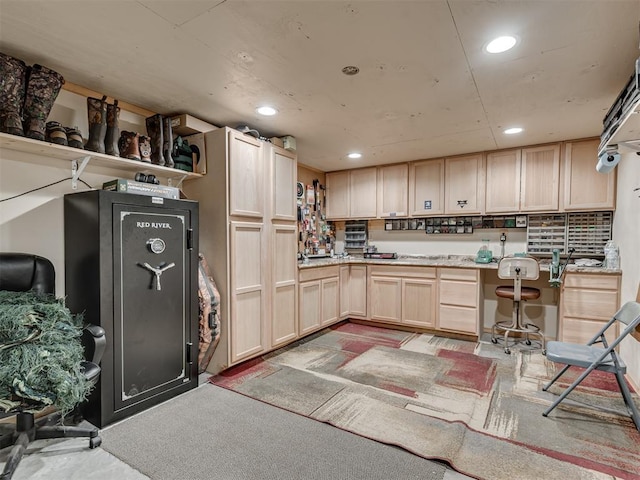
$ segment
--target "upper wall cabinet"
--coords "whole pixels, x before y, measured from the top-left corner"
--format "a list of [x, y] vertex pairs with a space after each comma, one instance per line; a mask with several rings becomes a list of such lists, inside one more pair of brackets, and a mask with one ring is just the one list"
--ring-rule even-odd
[[263, 158], [261, 146], [261, 141], [236, 130], [227, 130], [229, 138], [228, 142], [229, 156], [228, 168], [229, 172], [229, 215], [233, 215], [260, 218], [264, 217], [264, 179]]
[[350, 218], [375, 218], [377, 214], [377, 167], [366, 168], [350, 171], [349, 187], [350, 193], [349, 192]]
[[402, 217], [408, 215], [408, 164], [398, 164], [378, 168], [377, 187], [377, 216], [382, 218], [389, 217]]
[[325, 177], [327, 203], [326, 206], [326, 217], [329, 219], [344, 219], [349, 218], [349, 171], [329, 172]]
[[484, 154], [476, 154], [454, 157], [445, 159], [445, 214], [482, 214], [484, 205]]
[[486, 213], [492, 213], [515, 212], [519, 211], [520, 205], [521, 175], [521, 151], [518, 149], [505, 151], [491, 152], [487, 154], [486, 165]]
[[445, 172], [444, 163], [444, 159], [436, 159], [409, 163], [409, 213], [413, 216], [440, 215], [444, 214], [444, 176]]
[[598, 161], [597, 151], [599, 143], [598, 139], [568, 142], [565, 146], [564, 171], [564, 197], [563, 206], [565, 211], [596, 210], [615, 210], [615, 203], [616, 174], [615, 170], [607, 174], [600, 174], [595, 168]]
[[486, 182], [486, 213], [541, 212], [551, 212], [558, 211], [560, 148], [560, 144], [542, 146], [494, 152], [487, 153]]
[[283, 220], [296, 221], [296, 196], [297, 158], [295, 154], [276, 146], [268, 144], [264, 146], [269, 150], [270, 163], [272, 171], [272, 190], [273, 194], [272, 199], [273, 204], [271, 210], [273, 220]]

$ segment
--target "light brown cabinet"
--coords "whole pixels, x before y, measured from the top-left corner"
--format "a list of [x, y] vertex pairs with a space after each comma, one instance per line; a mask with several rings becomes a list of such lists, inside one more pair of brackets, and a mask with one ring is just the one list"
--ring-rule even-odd
[[438, 297], [439, 301], [438, 324], [438, 329], [468, 334], [478, 335], [482, 319], [480, 298], [481, 294], [480, 273], [478, 269], [443, 268], [438, 268]]
[[585, 344], [596, 334], [620, 307], [619, 302], [620, 275], [610, 275], [579, 273], [567, 272], [562, 287], [559, 312], [559, 340], [567, 342]]
[[484, 153], [447, 158], [445, 160], [445, 214], [463, 215], [482, 214], [484, 209], [484, 173], [485, 169], [484, 165]]
[[350, 318], [367, 318], [367, 265], [344, 265], [340, 267], [340, 313], [339, 315], [341, 319]]
[[350, 203], [349, 186], [349, 171], [334, 172], [326, 173], [325, 177], [326, 191], [326, 215], [327, 219], [346, 219], [350, 218], [350, 212], [349, 207]]
[[409, 213], [413, 216], [419, 216], [440, 215], [444, 214], [444, 194], [445, 176], [444, 159], [436, 159], [409, 163]]
[[437, 299], [436, 295], [437, 285], [436, 268], [428, 267], [401, 267], [374, 265], [370, 267], [369, 286], [369, 307], [371, 320], [408, 325], [425, 328], [435, 328]]
[[272, 261], [272, 279], [271, 288], [272, 298], [270, 346], [275, 347], [291, 342], [297, 338], [297, 283], [298, 269], [296, 256], [290, 253], [297, 251], [297, 229], [295, 225], [277, 225], [272, 226], [271, 257]]
[[327, 173], [325, 177], [327, 202], [326, 209], [326, 216], [328, 220], [345, 219], [375, 218], [377, 214], [377, 167]]
[[299, 270], [299, 311], [298, 316], [299, 322], [298, 327], [299, 335], [302, 336], [329, 325], [336, 323], [339, 319], [340, 310], [339, 301], [339, 266], [329, 266]]
[[616, 170], [606, 174], [597, 173], [596, 167], [598, 160], [597, 152], [599, 143], [598, 139], [570, 142], [565, 143], [564, 170], [564, 193], [563, 206], [565, 211], [615, 210]]
[[560, 144], [555, 144], [533, 147], [493, 152], [487, 153], [486, 168], [486, 200], [485, 209], [486, 213], [551, 212], [558, 211], [559, 207]]
[[408, 216], [408, 164], [398, 164], [378, 168], [377, 177], [377, 216], [380, 218], [395, 217], [404, 217]]

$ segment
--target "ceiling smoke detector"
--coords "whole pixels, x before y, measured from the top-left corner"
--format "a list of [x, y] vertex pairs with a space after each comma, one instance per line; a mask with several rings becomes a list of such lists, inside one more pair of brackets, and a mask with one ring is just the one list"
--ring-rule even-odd
[[346, 75], [356, 75], [360, 71], [358, 67], [356, 66], [346, 66], [342, 68], [342, 73], [344, 73]]

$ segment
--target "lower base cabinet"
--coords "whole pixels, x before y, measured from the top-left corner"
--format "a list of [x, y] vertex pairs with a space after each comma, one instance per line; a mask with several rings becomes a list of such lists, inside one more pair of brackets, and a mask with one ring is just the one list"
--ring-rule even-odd
[[619, 297], [620, 275], [587, 274], [567, 272], [562, 287], [559, 314], [559, 340], [573, 343], [586, 344], [597, 333], [619, 308]]
[[299, 292], [298, 333], [302, 336], [324, 327], [328, 326], [339, 321], [339, 299], [340, 287], [339, 266], [332, 266], [301, 270], [299, 274]]
[[466, 334], [479, 335], [479, 329], [481, 324], [480, 305], [480, 273], [478, 269], [447, 268], [438, 268], [439, 303], [438, 322], [438, 329]]
[[343, 265], [338, 268], [340, 268], [340, 319], [351, 318], [367, 319], [367, 265]]

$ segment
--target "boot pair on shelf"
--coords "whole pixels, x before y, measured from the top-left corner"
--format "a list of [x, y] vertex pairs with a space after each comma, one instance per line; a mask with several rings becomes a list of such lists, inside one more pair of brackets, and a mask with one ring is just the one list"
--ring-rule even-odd
[[108, 104], [106, 100], [108, 96], [104, 96], [100, 99], [91, 97], [87, 97], [87, 104], [89, 128], [89, 137], [85, 146], [87, 150], [114, 156], [120, 156], [118, 143], [120, 138], [119, 123], [120, 107], [118, 107], [118, 100], [114, 100], [114, 104]]
[[62, 75], [46, 67], [36, 64], [29, 68], [23, 61], [0, 52], [0, 132], [23, 136], [44, 141], [46, 134], [46, 121], [55, 100], [64, 82]]
[[122, 131], [118, 144], [120, 152], [120, 156], [127, 159], [136, 160], [148, 163], [152, 163], [151, 156], [151, 142], [149, 136], [141, 136], [136, 132]]
[[60, 122], [52, 121], [48, 121], [46, 125], [45, 141], [46, 141], [60, 145], [68, 146], [80, 149], [84, 149], [83, 139], [80, 132], [77, 127], [65, 127], [60, 124]]
[[160, 113], [147, 118], [146, 121], [147, 132], [151, 141], [151, 163], [158, 165], [173, 168], [175, 165], [173, 158], [173, 135], [171, 121], [171, 117], [163, 117]]

